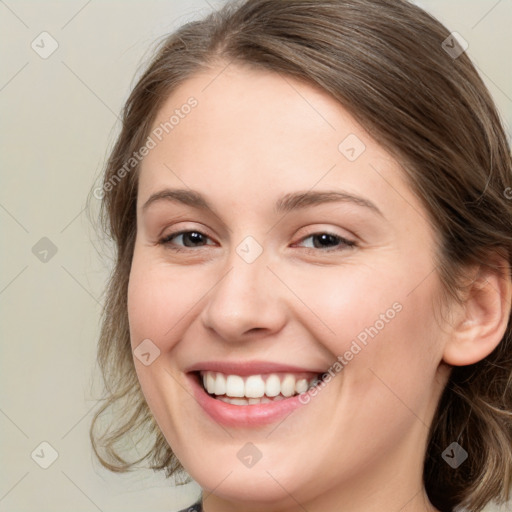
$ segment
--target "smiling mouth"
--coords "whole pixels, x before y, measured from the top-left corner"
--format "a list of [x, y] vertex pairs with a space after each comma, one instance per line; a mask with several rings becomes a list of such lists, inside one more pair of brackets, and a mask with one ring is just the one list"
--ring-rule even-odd
[[309, 391], [319, 383], [321, 374], [303, 373], [272, 373], [243, 376], [212, 371], [195, 372], [205, 392], [213, 398], [234, 405], [252, 405], [269, 403], [287, 399]]

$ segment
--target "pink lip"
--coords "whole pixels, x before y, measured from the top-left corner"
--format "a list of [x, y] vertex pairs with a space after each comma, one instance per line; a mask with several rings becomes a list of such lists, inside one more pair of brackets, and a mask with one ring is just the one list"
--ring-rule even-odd
[[227, 375], [237, 375], [242, 376], [284, 372], [287, 373], [310, 373], [314, 376], [324, 372], [324, 369], [309, 369], [301, 367], [269, 362], [257, 361], [240, 362], [212, 361], [198, 362], [186, 369], [185, 372], [212, 371], [223, 373]]
[[[198, 373], [188, 373], [187, 377], [189, 378], [194, 396], [205, 412], [215, 421], [223, 425], [230, 427], [255, 427], [270, 424], [284, 418], [300, 407], [305, 405], [299, 399], [300, 395], [298, 395], [275, 402], [262, 404], [242, 405], [240, 406], [226, 403], [211, 397], [203, 388], [199, 381]], [[233, 374], [242, 374], [233, 372]]]

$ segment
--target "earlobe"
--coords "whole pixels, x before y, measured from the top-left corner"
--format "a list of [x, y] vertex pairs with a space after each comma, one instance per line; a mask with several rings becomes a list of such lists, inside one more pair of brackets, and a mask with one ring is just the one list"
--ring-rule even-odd
[[503, 338], [510, 318], [512, 294], [512, 283], [510, 275], [510, 267], [506, 259], [496, 256], [494, 262], [498, 265], [499, 270], [481, 266], [476, 270], [474, 278], [468, 288], [466, 299], [461, 309], [455, 324], [452, 328], [452, 334], [446, 344], [443, 353], [443, 360], [451, 366], [463, 366], [473, 364], [485, 358], [496, 348]]

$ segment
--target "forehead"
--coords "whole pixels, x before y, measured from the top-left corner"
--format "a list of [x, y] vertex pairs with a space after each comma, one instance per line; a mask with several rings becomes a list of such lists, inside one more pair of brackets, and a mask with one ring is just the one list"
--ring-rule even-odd
[[152, 128], [157, 130], [182, 109], [188, 112], [187, 103], [192, 97], [197, 103], [188, 114], [183, 114], [178, 123], [164, 136], [170, 146], [178, 146], [184, 150], [194, 145], [194, 156], [211, 149], [213, 143], [218, 156], [243, 156], [244, 152], [260, 152], [261, 158], [268, 160], [277, 159], [291, 149], [296, 150], [299, 140], [305, 149], [310, 146], [322, 144], [324, 151], [328, 151], [337, 157], [337, 144], [333, 143], [336, 132], [356, 129], [356, 123], [347, 117], [340, 123], [343, 110], [340, 104], [313, 86], [273, 72], [232, 64], [226, 68], [215, 68], [193, 76], [172, 92], [158, 113]]
[[293, 190], [309, 190], [314, 188], [341, 187], [350, 192], [365, 190], [385, 209], [397, 200], [397, 189], [406, 188], [398, 165], [389, 154], [372, 139], [339, 102], [314, 85], [276, 73], [233, 64], [200, 72], [184, 82], [170, 94], [156, 116], [151, 133], [156, 144], [142, 162], [139, 189], [140, 200], [144, 200], [161, 185], [188, 187], [214, 194], [221, 201], [233, 203], [235, 197], [246, 204], [252, 202], [256, 208], [265, 201]]

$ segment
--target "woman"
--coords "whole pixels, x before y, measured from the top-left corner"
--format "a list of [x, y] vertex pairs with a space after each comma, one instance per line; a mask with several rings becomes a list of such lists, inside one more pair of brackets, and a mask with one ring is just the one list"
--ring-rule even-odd
[[[250, 0], [229, 4], [204, 20], [187, 24], [165, 40], [125, 105], [123, 128], [110, 157], [101, 190], [103, 220], [119, 254], [109, 286], [99, 347], [99, 360], [108, 390], [91, 428], [92, 445], [104, 466], [121, 472], [144, 460], [171, 477], [185, 470], [204, 490], [193, 511], [453, 511], [457, 506], [480, 512], [491, 500], [508, 500], [512, 466], [511, 324], [512, 190], [512, 163], [504, 131], [491, 98], [457, 38], [424, 11], [402, 0]], [[135, 431], [154, 436], [150, 450], [137, 461], [126, 461], [116, 443]], [[123, 412], [101, 437], [93, 431], [99, 416], [114, 406]]]

